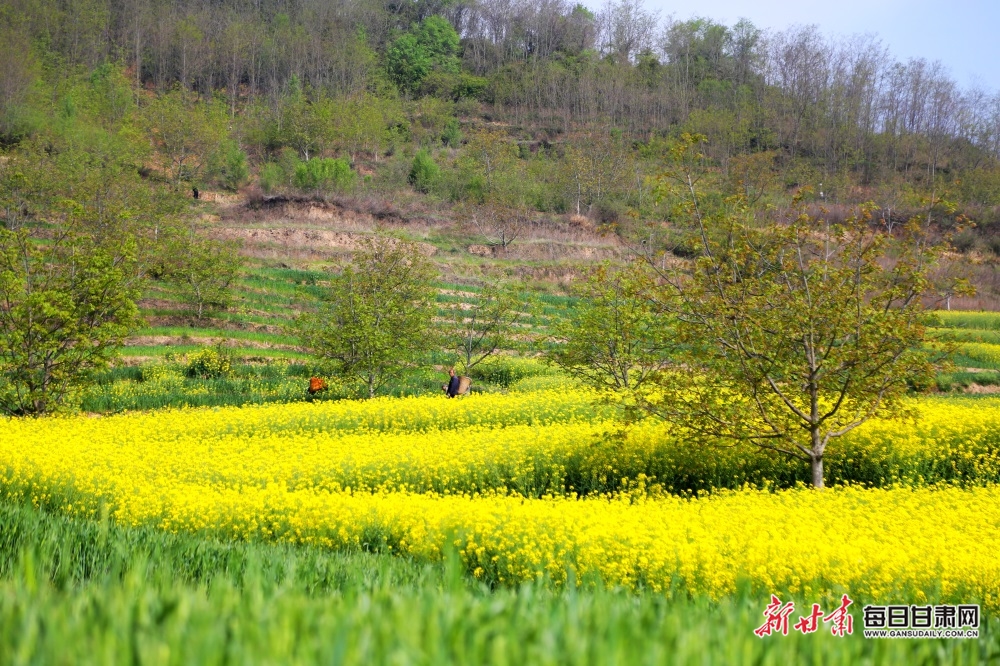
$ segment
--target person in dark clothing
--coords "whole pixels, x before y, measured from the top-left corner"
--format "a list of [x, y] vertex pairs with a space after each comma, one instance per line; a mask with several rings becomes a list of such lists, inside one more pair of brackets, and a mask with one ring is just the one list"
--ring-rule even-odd
[[455, 397], [458, 393], [460, 385], [460, 378], [456, 374], [454, 368], [450, 368], [449, 371], [450, 379], [446, 391], [447, 396], [451, 398]]

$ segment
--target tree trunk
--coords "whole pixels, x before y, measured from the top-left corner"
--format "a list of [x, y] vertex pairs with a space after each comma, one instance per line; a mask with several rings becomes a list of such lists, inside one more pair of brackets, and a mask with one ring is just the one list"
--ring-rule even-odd
[[812, 483], [815, 488], [820, 489], [824, 489], [824, 471], [823, 458], [822, 454], [811, 456], [811, 463]]

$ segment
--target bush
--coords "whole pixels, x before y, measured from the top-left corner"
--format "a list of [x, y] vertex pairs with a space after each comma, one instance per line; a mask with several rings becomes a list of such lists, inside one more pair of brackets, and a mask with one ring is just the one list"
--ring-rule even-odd
[[220, 344], [214, 347], [204, 348], [188, 355], [188, 361], [186, 372], [187, 376], [207, 379], [224, 377], [229, 375], [232, 370], [231, 360]]
[[296, 187], [303, 190], [312, 190], [316, 191], [331, 189], [337, 191], [344, 191], [354, 184], [356, 175], [351, 169], [347, 160], [340, 158], [336, 159], [327, 158], [323, 159], [312, 159], [298, 164], [295, 169], [293, 181]]
[[442, 142], [445, 146], [456, 148], [460, 146], [462, 138], [459, 121], [455, 118], [451, 118], [446, 124], [441, 136]]
[[627, 208], [622, 202], [611, 200], [604, 200], [599, 202], [596, 206], [597, 217], [602, 224], [616, 224], [623, 220], [627, 215]]
[[268, 162], [262, 168], [260, 174], [260, 185], [261, 189], [264, 193], [269, 194], [281, 187], [285, 182], [286, 178], [283, 170], [280, 165], [272, 162]]
[[960, 253], [965, 254], [974, 249], [977, 243], [977, 238], [974, 232], [970, 230], [965, 230], [955, 235], [952, 239], [952, 243], [955, 249]]
[[440, 175], [440, 169], [431, 156], [427, 151], [422, 149], [416, 153], [408, 177], [408, 182], [418, 191], [427, 193], [437, 181]]
[[237, 190], [247, 182], [249, 172], [246, 153], [240, 149], [237, 143], [233, 141], [226, 141], [213, 157], [210, 167], [211, 174], [218, 179], [219, 183], [225, 188], [233, 191]]

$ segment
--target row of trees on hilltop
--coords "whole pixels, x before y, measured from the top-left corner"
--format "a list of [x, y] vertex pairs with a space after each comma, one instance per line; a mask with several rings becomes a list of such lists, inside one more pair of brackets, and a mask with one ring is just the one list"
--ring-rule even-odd
[[136, 82], [165, 90], [175, 85], [206, 95], [224, 90], [231, 116], [252, 98], [276, 99], [287, 93], [291, 80], [336, 97], [366, 93], [479, 99], [499, 117], [523, 125], [566, 130], [581, 123], [610, 123], [636, 138], [677, 125], [710, 137], [714, 158], [775, 148], [791, 157], [803, 154], [822, 160], [828, 170], [852, 169], [870, 181], [889, 171], [972, 167], [984, 157], [1000, 158], [1000, 98], [988, 91], [961, 89], [941, 66], [921, 60], [898, 62], [875, 36], [830, 40], [812, 26], [767, 33], [744, 21], [730, 27], [707, 19], [664, 21], [636, 0], [609, 1], [596, 13], [564, 0], [541, 3], [493, 0], [399, 4], [357, 0], [334, 5], [316, 0], [269, 2], [163, 2], [155, 0], [107, 0], [22, 2], [9, 0], [0, 7], [4, 22], [0, 93], [0, 109], [12, 114], [37, 68], [54, 73], [116, 61], [124, 64]]

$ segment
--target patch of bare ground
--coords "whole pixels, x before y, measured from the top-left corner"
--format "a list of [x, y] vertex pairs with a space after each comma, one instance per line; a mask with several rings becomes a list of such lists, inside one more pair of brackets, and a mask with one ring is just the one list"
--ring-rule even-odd
[[[362, 240], [370, 233], [337, 231], [322, 229], [287, 227], [268, 228], [226, 227], [215, 228], [212, 233], [218, 238], [240, 240], [246, 243], [271, 249], [280, 248], [285, 256], [298, 250], [305, 250], [324, 256], [340, 254], [356, 251], [360, 247]], [[435, 254], [438, 250], [429, 243], [417, 242], [417, 246], [422, 254], [429, 257]]]
[[387, 201], [375, 202], [362, 202], [351, 200], [342, 203], [278, 196], [249, 201], [223, 210], [221, 216], [224, 224], [230, 225], [234, 222], [255, 225], [279, 222], [311, 222], [321, 226], [335, 226], [340, 229], [359, 231], [370, 231], [378, 225], [395, 226], [409, 226], [410, 219], [403, 212]]
[[280, 334], [284, 331], [279, 325], [237, 321], [208, 319], [200, 322], [193, 317], [173, 315], [165, 316], [146, 316], [146, 325], [150, 327], [184, 327], [201, 328], [210, 327], [215, 329], [272, 334]]
[[184, 336], [162, 335], [147, 335], [145, 336], [135, 336], [127, 339], [124, 346], [129, 347], [160, 346], [174, 346], [196, 344], [207, 346], [223, 343], [226, 347], [261, 349], [300, 351], [300, 347], [293, 345], [263, 342], [240, 339], [231, 339], [213, 336]]
[[478, 298], [478, 294], [471, 292], [448, 289], [438, 289], [438, 293], [444, 295], [457, 296], [463, 298], [475, 299]]
[[495, 245], [472, 244], [468, 248], [468, 253], [483, 257], [529, 261], [570, 259], [574, 260], [597, 261], [620, 257], [622, 253], [620, 249], [609, 245], [599, 246], [555, 242], [538, 239], [530, 242], [516, 243], [505, 248]]
[[[346, 198], [335, 201], [319, 201], [302, 198], [273, 197], [248, 202], [222, 209], [218, 221], [206, 220], [212, 234], [226, 239], [239, 239], [252, 246], [244, 249], [254, 256], [276, 258], [280, 252], [301, 259], [321, 258], [325, 254], [348, 254], [356, 249], [359, 239], [379, 226], [405, 232], [409, 238], [425, 239], [445, 229], [468, 236], [468, 251], [483, 257], [522, 260], [574, 259], [592, 261], [620, 257], [624, 249], [617, 236], [599, 233], [591, 221], [581, 217], [540, 216], [529, 223], [515, 243], [507, 248], [497, 248], [475, 240], [479, 237], [462, 212], [454, 209], [430, 210], [404, 210], [388, 200]], [[423, 242], [424, 252], [430, 256], [434, 246]]]
[[981, 385], [973, 383], [963, 389], [963, 393], [970, 394], [993, 394], [1000, 393], [1000, 385]]
[[230, 192], [210, 191], [201, 190], [199, 193], [199, 200], [213, 202], [223, 206], [233, 206], [238, 204], [243, 200], [240, 194]]
[[[230, 322], [223, 320], [206, 319], [200, 322], [192, 315], [174, 314], [176, 315], [148, 315], [146, 319], [150, 326], [186, 326], [201, 327], [205, 325], [236, 330], [258, 330], [253, 328], [240, 328], [244, 326], [263, 326], [259, 324], [255, 324], [236, 322]], [[143, 299], [137, 302], [141, 310], [152, 310], [187, 311], [183, 305], [175, 301], [159, 299]], [[288, 307], [281, 310], [269, 311], [254, 309], [244, 309], [240, 311], [246, 315], [273, 319], [297, 316], [300, 312], [297, 308]]]

